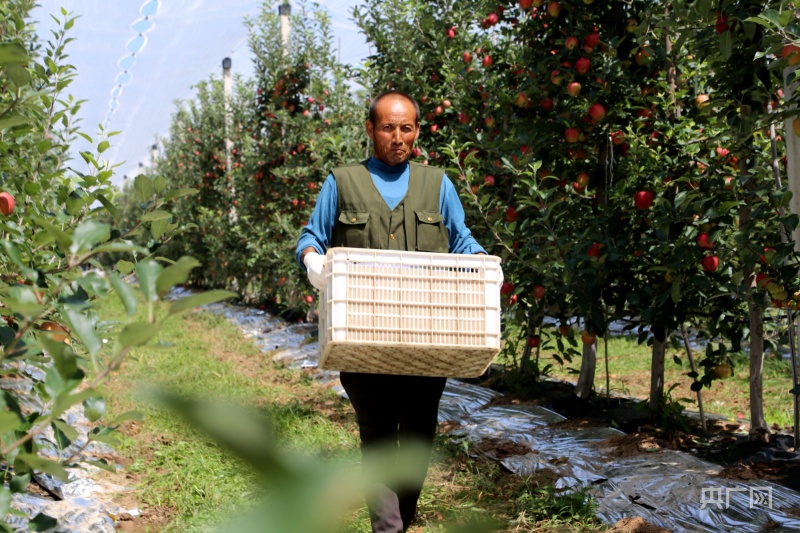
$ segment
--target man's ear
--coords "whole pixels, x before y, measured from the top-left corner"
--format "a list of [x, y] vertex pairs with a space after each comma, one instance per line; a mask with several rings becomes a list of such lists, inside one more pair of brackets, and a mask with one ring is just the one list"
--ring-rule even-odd
[[421, 131], [420, 122], [417, 122], [415, 126], [416, 126], [416, 129], [415, 142], [417, 141]]
[[372, 120], [367, 119], [366, 124], [366, 129], [369, 139], [374, 142], [374, 131], [373, 129], [374, 127], [371, 121]]

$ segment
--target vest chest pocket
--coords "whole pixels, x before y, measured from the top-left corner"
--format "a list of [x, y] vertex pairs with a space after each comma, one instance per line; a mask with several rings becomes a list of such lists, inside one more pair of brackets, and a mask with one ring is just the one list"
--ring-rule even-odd
[[449, 250], [449, 236], [448, 231], [443, 222], [443, 216], [440, 212], [416, 211], [416, 251], [447, 253]]
[[367, 229], [370, 212], [350, 211], [342, 211], [339, 216], [338, 220], [339, 232], [343, 246], [357, 248], [369, 248], [368, 227]]

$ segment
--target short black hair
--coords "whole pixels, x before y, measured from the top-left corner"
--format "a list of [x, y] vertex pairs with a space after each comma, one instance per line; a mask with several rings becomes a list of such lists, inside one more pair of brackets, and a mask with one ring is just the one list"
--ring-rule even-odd
[[413, 104], [416, 116], [416, 122], [419, 123], [421, 119], [421, 115], [419, 105], [413, 97], [407, 93], [399, 90], [391, 90], [380, 93], [372, 99], [369, 109], [368, 116], [370, 121], [375, 126], [376, 112], [376, 108], [379, 101], [385, 97], [393, 95], [404, 98]]

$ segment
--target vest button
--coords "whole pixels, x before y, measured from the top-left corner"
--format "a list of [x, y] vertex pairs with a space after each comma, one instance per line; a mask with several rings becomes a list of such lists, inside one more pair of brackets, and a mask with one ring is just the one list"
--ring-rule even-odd
[[351, 222], [355, 223], [357, 219], [354, 217], [352, 219], [351, 217]]
[[389, 235], [390, 239], [394, 240], [395, 239], [395, 235], [393, 233]]
[[427, 221], [430, 222], [432, 222], [432, 217], [427, 217]]

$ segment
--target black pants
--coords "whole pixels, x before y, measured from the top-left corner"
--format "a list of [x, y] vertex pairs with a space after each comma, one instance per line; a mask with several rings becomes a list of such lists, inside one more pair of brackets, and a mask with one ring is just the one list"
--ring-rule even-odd
[[422, 445], [423, 452], [414, 465], [408, 465], [408, 475], [402, 486], [391, 486], [379, 484], [367, 500], [373, 533], [399, 533], [407, 529], [415, 517], [418, 501], [427, 472], [430, 455], [437, 428], [438, 407], [446, 382], [445, 378], [340, 372], [340, 380], [356, 412], [360, 431], [363, 471], [375, 466], [370, 454], [411, 446]]

